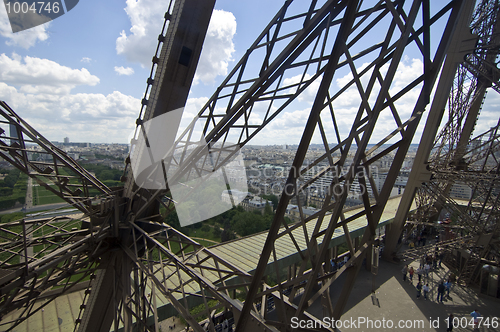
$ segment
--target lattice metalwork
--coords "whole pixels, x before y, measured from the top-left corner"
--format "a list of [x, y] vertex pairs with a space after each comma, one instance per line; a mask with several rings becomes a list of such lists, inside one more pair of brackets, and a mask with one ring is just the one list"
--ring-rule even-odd
[[[473, 7], [473, 1], [457, 0], [432, 3], [428, 0], [395, 1], [328, 0], [307, 2], [287, 0], [279, 11], [173, 146], [174, 153], [164, 163], [169, 184], [192, 174], [214, 171], [224, 166], [239, 149], [286, 112], [295, 108], [307, 93], [313, 97], [295, 158], [257, 266], [252, 275], [162, 222], [159, 206], [171, 211], [174, 203], [168, 195], [169, 187], [156, 190], [141, 188], [134, 183], [129, 158], [123, 191], [113, 191], [103, 185], [32, 129], [3, 103], [2, 110], [5, 123], [16, 125], [18, 136], [2, 134], [0, 148], [2, 155], [35, 180], [45, 182], [52, 190], [85, 213], [74, 221], [80, 226], [75, 231], [72, 222], [47, 219], [43, 222], [23, 221], [3, 226], [5, 241], [0, 244], [2, 252], [20, 258], [3, 261], [11, 279], [3, 279], [1, 314], [15, 316], [6, 326], [13, 328], [33, 312], [22, 308], [33, 306], [40, 293], [70, 278], [75, 275], [90, 276], [89, 289], [75, 328], [83, 331], [134, 330], [155, 330], [162, 316], [160, 302], [171, 306], [195, 331], [214, 330], [213, 318], [221, 309], [232, 313], [238, 331], [287, 331], [292, 317], [314, 317], [306, 310], [320, 300], [329, 317], [340, 318], [362, 262], [374, 241], [375, 232], [419, 122], [433, 96], [439, 96], [430, 109], [431, 115], [445, 106], [439, 97], [448, 95], [462, 54], [472, 50], [468, 25]], [[197, 5], [195, 0], [176, 1], [165, 16], [170, 23], [161, 33], [153, 67], [137, 124], [137, 132], [144, 132], [144, 122], [171, 110], [182, 98], [170, 103], [161, 98], [180, 84], [168, 76], [172, 58], [176, 66], [185, 65], [175, 56], [175, 29], [183, 24], [183, 4]], [[338, 228], [345, 231], [350, 251], [350, 261], [334, 273], [325, 263], [333, 234]], [[284, 279], [277, 256], [282, 241], [293, 247], [300, 258], [299, 269], [293, 276]], [[326, 177], [325, 200], [317, 213], [307, 218], [303, 212], [305, 204], [299, 193], [318, 188]], [[365, 210], [351, 216], [343, 214], [344, 204], [353, 186], [363, 189], [358, 193]], [[34, 163], [26, 155], [28, 138], [43, 147], [52, 162]], [[386, 179], [378, 184], [371, 171], [378, 160], [389, 155], [393, 157]], [[296, 199], [301, 220], [289, 226], [284, 221], [285, 211], [291, 199]], [[338, 303], [331, 303], [329, 288], [344, 273], [348, 274]], [[367, 227], [359, 244], [353, 246], [349, 229], [356, 221]], [[304, 161], [313, 140], [321, 142], [323, 149], [310, 164]], [[416, 75], [407, 78], [403, 71], [406, 57], [419, 63]], [[278, 283], [273, 287], [265, 282], [267, 266], [273, 266]], [[46, 247], [43, 258], [37, 250], [31, 255], [26, 250], [40, 243]], [[185, 69], [184, 82], [193, 80], [194, 68]], [[191, 138], [202, 133], [203, 145], [193, 146]], [[37, 267], [54, 271], [40, 279]], [[189, 311], [194, 305], [202, 305], [199, 316]], [[54, 235], [39, 234], [40, 227]], [[349, 112], [341, 111], [345, 103], [350, 106]], [[10, 229], [19, 225], [24, 225], [22, 231]], [[246, 294], [243, 304], [237, 297]]]
[[[465, 229], [467, 234], [479, 236], [476, 243], [470, 247], [471, 254], [462, 270], [461, 278], [467, 283], [472, 281], [479, 265], [479, 259], [488, 257], [494, 261], [498, 260], [487, 247], [496, 241], [492, 235], [486, 243], [481, 235], [494, 233], [498, 223], [497, 215], [498, 185], [498, 146], [497, 137], [498, 125], [474, 138], [472, 136], [486, 93], [490, 87], [497, 93], [499, 80], [498, 71], [499, 40], [498, 35], [500, 27], [498, 21], [500, 7], [498, 1], [478, 1], [472, 18], [471, 29], [477, 40], [474, 50], [467, 55], [459, 66], [449, 98], [445, 123], [435, 139], [431, 149], [420, 148], [420, 160], [426, 168], [425, 174], [418, 166], [414, 168], [413, 177], [409, 182], [411, 188], [404, 193], [409, 201], [414, 192], [419, 209], [414, 215], [420, 217], [419, 221], [434, 222], [450, 217], [453, 222]], [[405, 207], [401, 206], [397, 223], [401, 224]], [[393, 243], [396, 231], [391, 234]], [[433, 132], [429, 125], [429, 133]]]

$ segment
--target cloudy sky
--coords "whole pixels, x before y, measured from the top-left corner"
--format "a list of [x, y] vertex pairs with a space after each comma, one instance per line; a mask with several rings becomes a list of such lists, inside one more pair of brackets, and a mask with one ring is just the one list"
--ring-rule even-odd
[[[81, 0], [73, 10], [49, 23], [22, 32], [12, 33], [4, 6], [0, 6], [0, 99], [4, 100], [19, 114], [50, 140], [61, 141], [66, 137], [75, 142], [127, 143], [138, 115], [159, 33], [168, 1], [146, 0]], [[284, 2], [279, 0], [255, 0], [249, 1], [217, 0], [200, 61], [187, 105], [191, 111], [199, 110]], [[278, 118], [254, 140], [253, 144], [297, 144], [309, 110], [317, 83], [313, 85], [296, 106]], [[407, 83], [409, 78], [416, 76], [422, 67], [420, 60], [411, 57], [406, 57], [396, 77], [395, 85]], [[497, 94], [491, 93], [482, 114], [486, 119], [478, 125], [485, 130], [496, 123], [498, 117], [495, 113], [500, 101]], [[348, 94], [338, 102], [338, 111], [346, 120], [353, 117]], [[336, 81], [339, 85], [350, 78], [347, 74]], [[413, 98], [410, 94], [407, 101], [400, 101], [411, 103]]]

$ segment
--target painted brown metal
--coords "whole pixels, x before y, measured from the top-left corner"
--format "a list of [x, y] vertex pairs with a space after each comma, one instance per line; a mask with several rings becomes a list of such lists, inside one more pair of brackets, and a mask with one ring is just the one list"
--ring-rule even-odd
[[[19, 267], [4, 259], [0, 267], [14, 273], [3, 275], [1, 314], [6, 315], [15, 308], [27, 307], [8, 327], [14, 327], [38, 310], [33, 308], [37, 295], [80, 271], [92, 276], [91, 287], [77, 322], [77, 328], [86, 331], [129, 330], [136, 329], [156, 331], [158, 319], [166, 317], [156, 302], [164, 299], [196, 331], [215, 330], [214, 313], [223, 306], [233, 317], [238, 331], [289, 331], [292, 317], [315, 319], [307, 310], [321, 300], [327, 315], [336, 319], [341, 317], [363, 259], [371, 247], [377, 227], [421, 117], [425, 111], [435, 84], [438, 91], [430, 109], [430, 119], [438, 119], [453, 80], [462, 45], [459, 36], [467, 26], [475, 1], [455, 0], [439, 4], [440, 8], [431, 15], [428, 0], [362, 1], [332, 0], [304, 2], [287, 0], [200, 112], [197, 119], [202, 121], [206, 146], [186, 154], [172, 178], [179, 178], [192, 171], [203, 154], [202, 149], [208, 147], [216, 161], [214, 169], [222, 167], [229, 157], [217, 158], [243, 146], [294, 103], [315, 81], [319, 83], [290, 173], [257, 267], [252, 275], [163, 222], [159, 212], [160, 205], [171, 211], [173, 204], [161, 200], [169, 189], [149, 190], [136, 187], [129, 166], [124, 191], [113, 191], [105, 186], [52, 146], [3, 103], [1, 111], [6, 123], [16, 123], [17, 137], [0, 136], [0, 154], [35, 180], [50, 176], [59, 189], [53, 191], [84, 212], [87, 228], [76, 231], [56, 230], [40, 237], [25, 219], [23, 231], [1, 245], [3, 251], [25, 259], [27, 263]], [[143, 122], [184, 105], [214, 1], [180, 0], [169, 10], [159, 42], [148, 85], [136, 129], [141, 131]], [[342, 227], [350, 240], [349, 223], [363, 218], [367, 220], [364, 235], [349, 247], [352, 256], [335, 274], [324, 266], [335, 229]], [[266, 283], [266, 270], [271, 264], [277, 277], [281, 274], [276, 252], [282, 239], [295, 249], [302, 260], [297, 271], [273, 287]], [[423, 68], [419, 76], [394, 91], [393, 81], [409, 48], [422, 60]], [[310, 189], [327, 177], [329, 184], [324, 203], [313, 216], [306, 217], [299, 193]], [[344, 134], [338, 124], [346, 118], [336, 110], [341, 98], [353, 90], [356, 97], [356, 113], [351, 122], [348, 134]], [[54, 160], [53, 164], [31, 165], [23, 144], [28, 139], [41, 145]], [[346, 218], [343, 207], [355, 181], [366, 190], [360, 195], [364, 210]], [[383, 156], [394, 156], [382, 188], [378, 188], [369, 167]], [[301, 221], [291, 225], [284, 223], [285, 209], [292, 198], [296, 199]], [[324, 152], [307, 165], [305, 161], [314, 134], [320, 135]], [[27, 250], [35, 241], [56, 246], [43, 257], [28, 258]], [[328, 296], [330, 287], [345, 272], [347, 280], [339, 300], [333, 304]], [[401, 111], [398, 101], [413, 91], [420, 91], [410, 113]], [[434, 38], [438, 39], [436, 53], [431, 55], [430, 30], [441, 18], [446, 20], [445, 26]], [[80, 187], [75, 189], [57, 171], [61, 163], [80, 179]], [[93, 204], [89, 189], [96, 188], [106, 197], [97, 204]], [[194, 121], [176, 142], [182, 149], [182, 140], [195, 131]], [[306, 249], [301, 249], [294, 234], [297, 230], [304, 233]], [[189, 311], [195, 304], [204, 307], [198, 316]], [[388, 114], [392, 128], [379, 130]], [[260, 63], [258, 72], [248, 69], [250, 61]], [[386, 33], [375, 38], [369, 32], [384, 28]], [[40, 227], [54, 227], [54, 220], [46, 219]], [[292, 302], [298, 291], [304, 291], [298, 305]], [[298, 28], [292, 32], [282, 27], [292, 22]], [[251, 118], [260, 108], [265, 110], [257, 120]], [[236, 298], [239, 292], [247, 294], [244, 303]], [[299, 72], [298, 83], [286, 80]], [[337, 86], [337, 80], [347, 73], [351, 75]], [[432, 140], [421, 143], [422, 149], [431, 147]], [[3, 225], [3, 232], [16, 225]], [[423, 169], [424, 163], [417, 163], [417, 171]], [[45, 278], [39, 280], [38, 276], [49, 270]], [[375, 133], [382, 135], [373, 145]], [[418, 13], [422, 13], [422, 23], [418, 24]], [[324, 164], [325, 168], [318, 171], [315, 167]], [[303, 9], [298, 15], [295, 6]], [[65, 268], [56, 268], [62, 262]]]

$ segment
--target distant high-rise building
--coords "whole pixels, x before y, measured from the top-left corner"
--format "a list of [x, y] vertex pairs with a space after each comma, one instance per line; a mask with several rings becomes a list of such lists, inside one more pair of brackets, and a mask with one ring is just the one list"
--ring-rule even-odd
[[64, 143], [67, 144], [70, 142], [69, 137], [65, 137], [64, 139]]
[[18, 138], [19, 138], [16, 125], [12, 124], [10, 124], [9, 127], [9, 136], [14, 139], [9, 140], [11, 141], [11, 145], [15, 143], [15, 142], [19, 142]]

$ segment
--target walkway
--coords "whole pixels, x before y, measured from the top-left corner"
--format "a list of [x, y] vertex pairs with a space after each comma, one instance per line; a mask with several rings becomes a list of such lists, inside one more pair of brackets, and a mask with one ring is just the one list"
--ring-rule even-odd
[[[483, 317], [496, 318], [499, 324], [497, 328], [484, 328], [479, 331], [500, 331], [500, 299], [493, 298], [478, 293], [476, 289], [453, 285], [450, 296], [441, 303], [437, 303], [437, 286], [440, 281], [448, 278], [450, 271], [445, 267], [431, 272], [428, 280], [422, 279], [428, 282], [431, 289], [428, 300], [421, 298], [417, 300], [415, 286], [418, 279], [415, 274], [413, 284], [408, 281], [403, 282], [401, 272], [403, 265], [381, 261], [378, 275], [374, 279], [372, 274], [364, 269], [362, 269], [347, 304], [346, 311], [341, 320], [361, 321], [365, 318], [373, 320], [375, 325], [377, 320], [392, 320], [395, 328], [378, 328], [365, 325], [348, 328], [342, 328], [340, 331], [446, 331], [446, 324], [444, 320], [451, 313], [458, 318], [466, 318], [461, 321], [465, 325], [465, 319], [470, 322], [470, 313], [477, 308]], [[373, 280], [375, 280], [377, 302], [372, 300], [371, 292]], [[453, 329], [454, 332], [474, 330], [468, 325], [466, 329], [459, 327]], [[400, 319], [409, 327], [397, 328]], [[419, 263], [415, 262], [410, 265], [416, 270]], [[418, 323], [423, 324], [423, 327], [417, 328]], [[413, 325], [410, 329], [409, 325]]]

